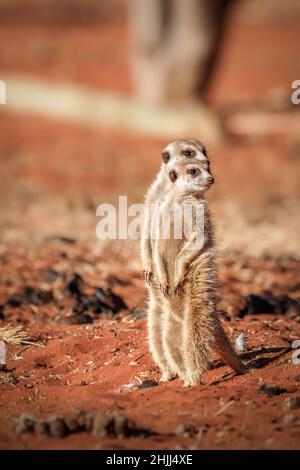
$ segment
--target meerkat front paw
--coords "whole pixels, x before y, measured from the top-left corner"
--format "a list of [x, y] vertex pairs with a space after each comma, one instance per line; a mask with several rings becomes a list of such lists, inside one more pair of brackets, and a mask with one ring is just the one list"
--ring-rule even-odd
[[183, 290], [184, 282], [184, 280], [181, 280], [176, 282], [173, 290], [175, 296], [176, 294], [177, 296], [181, 294]]
[[167, 276], [163, 274], [159, 276], [158, 276], [157, 280], [159, 289], [162, 294], [166, 297], [168, 297], [170, 292], [170, 288], [167, 277]]
[[168, 297], [169, 296], [170, 288], [167, 282], [164, 282], [159, 284], [159, 288], [161, 292], [164, 296], [164, 297]]
[[151, 285], [153, 277], [153, 273], [151, 271], [143, 270], [143, 277], [145, 281], [148, 285]]

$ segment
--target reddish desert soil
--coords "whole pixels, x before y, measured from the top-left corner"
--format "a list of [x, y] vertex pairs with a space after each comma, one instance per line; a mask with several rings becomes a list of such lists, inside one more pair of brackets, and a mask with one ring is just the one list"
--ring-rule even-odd
[[[22, 324], [34, 344], [9, 346], [7, 366], [0, 373], [0, 448], [5, 449], [192, 449], [299, 449], [300, 435], [300, 365], [292, 361], [292, 343], [300, 338], [299, 183], [300, 138], [285, 131], [282, 135], [230, 136], [209, 148], [216, 182], [208, 197], [215, 217], [219, 250], [220, 308], [223, 312], [223, 324], [233, 343], [242, 331], [245, 336], [245, 349], [241, 356], [251, 371], [245, 376], [236, 376], [216, 356], [201, 385], [186, 389], [179, 380], [160, 384], [158, 370], [153, 363], [147, 348], [145, 315], [146, 293], [141, 275], [137, 241], [99, 242], [95, 236], [97, 205], [102, 202], [116, 202], [119, 194], [127, 194], [130, 202], [141, 201], [160, 164], [160, 153], [166, 142], [60, 122], [31, 115], [13, 113], [1, 106], [0, 173], [0, 326]], [[207, 99], [226, 115], [237, 108], [278, 106], [278, 90], [286, 97], [292, 81], [299, 77], [298, 17], [295, 2], [289, 0], [283, 10], [282, 3], [269, 0], [273, 14], [268, 16], [267, 9], [256, 16], [261, 1], [238, 2], [230, 21]], [[1, 29], [0, 67], [3, 72], [26, 73], [51, 80], [68, 80], [101, 89], [132, 93], [127, 62], [127, 33], [124, 18], [118, 16], [95, 25], [72, 23], [58, 26], [55, 22], [7, 20]], [[54, 415], [67, 418], [77, 411], [117, 412], [130, 419], [141, 432], [121, 438], [82, 431], [63, 437], [43, 437], [30, 433], [16, 433], [15, 425], [22, 413], [29, 413], [42, 420]], [[109, 304], [95, 309], [97, 287]], [[147, 379], [159, 383], [149, 388], [138, 388]], [[279, 100], [285, 112], [294, 115], [297, 111]], [[119, 298], [116, 308], [108, 288]]]
[[[299, 443], [300, 409], [293, 409], [293, 398], [299, 397], [299, 365], [292, 364], [292, 342], [300, 337], [300, 327], [297, 314], [291, 310], [289, 314], [267, 314], [247, 315], [243, 319], [235, 317], [243, 308], [246, 294], [263, 292], [272, 286], [272, 294], [279, 296], [293, 290], [293, 297], [299, 297], [300, 286], [294, 282], [300, 263], [287, 258], [276, 261], [244, 258], [242, 267], [239, 255], [228, 255], [222, 266], [220, 279], [222, 283], [220, 304], [227, 310], [227, 320], [223, 322], [232, 340], [244, 331], [246, 348], [244, 359], [251, 369], [247, 376], [237, 377], [216, 358], [204, 378], [204, 384], [187, 389], [176, 379], [167, 384], [158, 382], [159, 372], [153, 363], [147, 348], [144, 312], [144, 287], [138, 273], [120, 267], [129, 263], [125, 256], [99, 255], [80, 245], [67, 245], [61, 242], [50, 241], [31, 251], [9, 249], [2, 253], [1, 268], [3, 283], [0, 296], [2, 305], [15, 293], [22, 293], [24, 286], [52, 292], [54, 299], [41, 305], [34, 305], [35, 299], [18, 307], [5, 304], [4, 317], [6, 321], [24, 324], [37, 346], [23, 345], [10, 347], [7, 369], [1, 373], [1, 379], [11, 383], [1, 384], [1, 448], [182, 448], [297, 448]], [[88, 411], [117, 411], [133, 421], [138, 428], [154, 432], [153, 436], [122, 439], [96, 436], [86, 432], [75, 433], [63, 438], [49, 438], [26, 434], [17, 435], [13, 429], [16, 418], [26, 411], [41, 419], [54, 415], [66, 417], [79, 410]], [[117, 314], [89, 312], [92, 324], [71, 324], [85, 321], [82, 314], [74, 314], [75, 300], [66, 288], [75, 271], [85, 280], [83, 290], [89, 296], [96, 286], [109, 287], [125, 301], [128, 307]], [[278, 387], [278, 395], [269, 395], [258, 391], [264, 385]], [[154, 380], [160, 385], [140, 390], [139, 385], [146, 380]]]

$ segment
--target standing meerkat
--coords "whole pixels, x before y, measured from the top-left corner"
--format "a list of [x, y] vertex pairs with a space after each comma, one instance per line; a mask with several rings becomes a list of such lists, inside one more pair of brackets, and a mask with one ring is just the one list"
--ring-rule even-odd
[[194, 139], [186, 139], [184, 140], [177, 140], [168, 144], [162, 153], [162, 165], [154, 181], [146, 194], [145, 203], [144, 223], [142, 232], [141, 243], [141, 252], [143, 276], [147, 284], [149, 297], [148, 301], [148, 316], [147, 314], [149, 347], [155, 362], [160, 368], [162, 372], [161, 380], [166, 381], [170, 379], [172, 375], [167, 362], [164, 356], [162, 339], [163, 321], [163, 313], [161, 293], [153, 283], [154, 265], [153, 251], [151, 230], [152, 208], [155, 208], [157, 204], [163, 200], [165, 196], [172, 187], [172, 183], [169, 177], [169, 171], [172, 165], [176, 166], [177, 164], [205, 162], [209, 165], [205, 148], [200, 142]]
[[[177, 375], [184, 380], [186, 386], [198, 384], [213, 352], [218, 352], [226, 362], [238, 373], [245, 373], [246, 369], [240, 361], [221, 325], [216, 307], [217, 297], [216, 265], [215, 261], [213, 229], [209, 212], [204, 197], [205, 192], [213, 182], [206, 153], [202, 145], [195, 140], [173, 142], [167, 148], [168, 155], [162, 154], [165, 162], [149, 191], [151, 203], [159, 201], [158, 217], [153, 217], [150, 209], [146, 218], [143, 236], [148, 235], [148, 248], [145, 258], [151, 253], [144, 266], [148, 270], [145, 275], [149, 291], [148, 328], [149, 344], [154, 360], [162, 371], [162, 380], [168, 380]], [[174, 238], [174, 223], [179, 209], [188, 206], [191, 212], [190, 230], [183, 230], [181, 238]], [[166, 219], [166, 209], [168, 210], [171, 223], [169, 237], [164, 238], [161, 221]], [[143, 239], [142, 250], [147, 243]], [[198, 213], [203, 214], [203, 219], [198, 217]]]
[[154, 206], [163, 199], [172, 186], [168, 174], [170, 168], [180, 164], [189, 163], [206, 162], [209, 170], [209, 162], [206, 150], [202, 143], [194, 139], [182, 139], [169, 143], [162, 153], [162, 158], [163, 162], [159, 171], [145, 196], [145, 215], [141, 243], [141, 251], [143, 275], [147, 283], [151, 285], [152, 269], [152, 262], [151, 235], [150, 230], [151, 210], [151, 206]]

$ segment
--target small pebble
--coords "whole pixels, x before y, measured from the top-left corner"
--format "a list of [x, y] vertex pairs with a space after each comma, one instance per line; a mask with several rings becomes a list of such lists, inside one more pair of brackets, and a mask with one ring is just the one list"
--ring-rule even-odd
[[98, 437], [104, 437], [108, 435], [109, 433], [109, 428], [112, 424], [112, 418], [100, 412], [95, 414], [92, 430], [93, 435], [97, 436]]
[[63, 420], [59, 417], [55, 416], [52, 416], [48, 418], [46, 422], [49, 427], [49, 435], [52, 437], [57, 437], [59, 438], [64, 437], [68, 434], [68, 430], [66, 425]]
[[282, 408], [285, 409], [292, 410], [299, 409], [300, 407], [300, 396], [295, 396], [297, 397], [291, 397], [286, 399], [282, 404]]
[[42, 421], [36, 421], [34, 425], [34, 431], [36, 434], [36, 435], [44, 437], [49, 437], [50, 433], [50, 431], [49, 427], [47, 423]]
[[277, 386], [273, 385], [267, 386], [269, 385], [264, 384], [258, 389], [259, 393], [265, 394], [269, 396], [276, 396], [286, 392], [287, 391], [285, 388], [281, 388]]
[[15, 432], [16, 430], [17, 434], [22, 434], [28, 432], [32, 432], [34, 429], [35, 419], [32, 415], [25, 413], [21, 415], [15, 427]]

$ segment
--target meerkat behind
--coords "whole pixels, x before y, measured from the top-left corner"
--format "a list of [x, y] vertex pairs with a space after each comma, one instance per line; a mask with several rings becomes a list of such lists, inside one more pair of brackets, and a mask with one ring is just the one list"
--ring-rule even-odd
[[187, 139], [183, 140], [177, 140], [168, 144], [162, 153], [162, 158], [163, 162], [159, 171], [145, 196], [145, 218], [141, 242], [141, 247], [142, 267], [144, 278], [148, 285], [151, 285], [152, 269], [151, 235], [150, 230], [151, 206], [155, 205], [160, 202], [170, 189], [172, 185], [168, 175], [170, 167], [180, 164], [187, 164], [201, 162], [206, 162], [209, 168], [209, 162], [206, 150], [202, 143], [194, 139]]
[[[213, 229], [209, 212], [204, 199], [204, 193], [213, 182], [207, 156], [194, 160], [195, 155], [191, 158], [182, 159], [176, 155], [165, 164], [164, 176], [169, 179], [159, 196], [161, 212], [167, 206], [171, 208], [176, 204], [182, 207], [185, 203], [192, 207], [192, 231], [190, 236], [179, 239], [172, 237], [165, 239], [161, 236], [160, 226], [156, 227], [157, 237], [150, 241], [152, 257], [152, 274], [149, 289], [149, 309], [148, 324], [150, 349], [156, 362], [162, 371], [162, 380], [169, 380], [172, 376], [177, 375], [184, 380], [185, 385], [194, 385], [200, 382], [201, 376], [206, 369], [213, 352], [218, 352], [226, 362], [238, 373], [245, 373], [246, 369], [240, 361], [221, 325], [218, 313], [216, 309], [217, 295], [216, 266], [214, 251]], [[196, 234], [203, 230], [203, 245], [193, 248]], [[201, 207], [203, 211], [204, 219], [200, 225], [194, 213]]]

